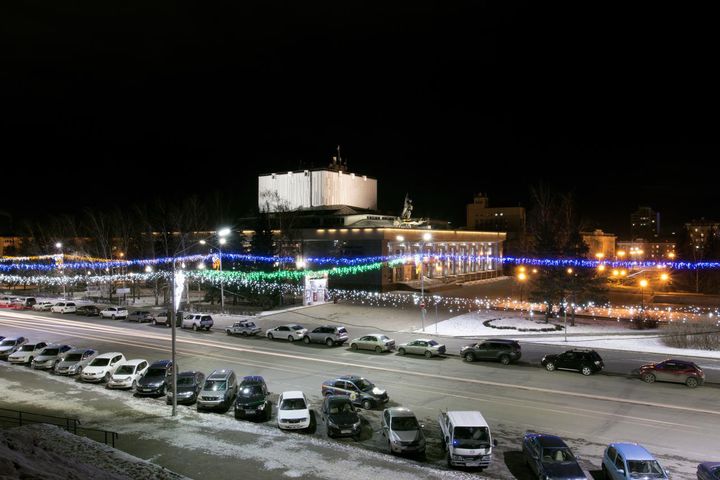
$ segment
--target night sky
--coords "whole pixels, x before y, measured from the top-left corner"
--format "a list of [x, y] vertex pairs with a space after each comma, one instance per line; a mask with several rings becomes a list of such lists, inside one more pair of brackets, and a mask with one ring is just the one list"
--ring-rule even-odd
[[400, 2], [325, 2], [219, 1], [65, 2], [38, 0], [0, 5], [2, 156], [3, 199], [0, 208], [13, 214], [16, 219], [114, 205], [220, 192], [248, 210], [256, 204], [257, 174], [326, 166], [340, 143], [350, 171], [379, 178], [379, 209], [399, 215], [406, 191], [414, 201], [415, 214], [464, 224], [464, 208], [476, 192], [487, 192], [494, 206], [528, 205], [529, 187], [543, 181], [561, 191], [573, 191], [587, 223], [622, 235], [629, 233], [629, 214], [640, 204], [660, 210], [663, 224], [678, 224], [696, 217], [719, 218], [716, 165], [719, 158], [717, 17], [694, 6], [649, 3], [638, 6], [570, 3], [549, 7], [541, 2], [424, 1]]

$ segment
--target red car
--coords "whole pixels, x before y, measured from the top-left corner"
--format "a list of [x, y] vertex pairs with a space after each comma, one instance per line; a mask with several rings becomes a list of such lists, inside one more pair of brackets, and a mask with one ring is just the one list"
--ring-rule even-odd
[[679, 383], [683, 383], [689, 387], [694, 388], [704, 383], [705, 375], [702, 369], [692, 362], [673, 359], [669, 359], [662, 362], [646, 364], [640, 367], [640, 376], [642, 380], [648, 383], [652, 383], [659, 381]]

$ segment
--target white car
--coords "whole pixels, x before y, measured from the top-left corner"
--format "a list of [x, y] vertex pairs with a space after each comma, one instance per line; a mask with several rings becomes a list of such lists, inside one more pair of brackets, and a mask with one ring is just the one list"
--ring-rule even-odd
[[60, 362], [64, 357], [65, 353], [72, 349], [72, 346], [64, 344], [50, 344], [43, 349], [32, 361], [31, 365], [33, 369], [44, 369], [53, 370], [56, 364]]
[[36, 304], [32, 306], [32, 309], [36, 311], [49, 311], [52, 307], [54, 305], [53, 302], [45, 301], [37, 303]]
[[296, 324], [290, 324], [286, 325], [283, 325], [267, 330], [266, 335], [268, 339], [272, 340], [276, 338], [281, 339], [286, 339], [291, 342], [297, 340], [302, 341], [307, 331], [307, 329], [300, 325]]
[[35, 356], [42, 350], [47, 346], [47, 342], [39, 342], [35, 343], [28, 343], [24, 344], [21, 348], [13, 353], [7, 358], [10, 363], [21, 364], [30, 364]]
[[133, 359], [121, 363], [106, 384], [106, 388], [111, 389], [135, 389], [140, 378], [144, 376], [148, 369], [149, 365], [146, 359]]
[[280, 429], [296, 430], [309, 428], [311, 421], [309, 403], [303, 392], [299, 391], [288, 391], [282, 393], [279, 398], [278, 403], [277, 424]]
[[389, 351], [395, 348], [395, 340], [394, 340], [383, 334], [377, 333], [379, 334], [370, 334], [351, 340], [350, 345], [351, 349], [356, 350], [360, 349], [373, 350], [379, 353], [385, 351]]
[[127, 309], [122, 307], [107, 307], [100, 311], [100, 318], [122, 319], [126, 319], [128, 315]]
[[88, 365], [84, 367], [80, 375], [81, 380], [87, 382], [92, 382], [97, 383], [109, 380], [116, 370], [119, 365], [126, 360], [123, 354], [118, 352], [112, 352], [108, 353], [102, 354], [94, 358]]
[[2, 339], [0, 343], [0, 358], [6, 359], [12, 354], [24, 345], [27, 341], [27, 337], [7, 337]]
[[68, 313], [72, 313], [76, 312], [77, 308], [75, 302], [58, 302], [51, 307], [50, 311], [54, 313], [61, 313], [63, 314]]

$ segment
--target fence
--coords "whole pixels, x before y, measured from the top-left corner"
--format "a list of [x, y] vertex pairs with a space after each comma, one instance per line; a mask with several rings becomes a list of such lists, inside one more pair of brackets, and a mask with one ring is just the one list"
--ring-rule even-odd
[[0, 408], [0, 425], [5, 427], [14, 426], [20, 426], [39, 423], [55, 425], [73, 434], [83, 436], [102, 443], [115, 447], [115, 442], [119, 437], [118, 433], [111, 431], [99, 429], [94, 429], [82, 427], [79, 419], [64, 417], [60, 417], [2, 408]]

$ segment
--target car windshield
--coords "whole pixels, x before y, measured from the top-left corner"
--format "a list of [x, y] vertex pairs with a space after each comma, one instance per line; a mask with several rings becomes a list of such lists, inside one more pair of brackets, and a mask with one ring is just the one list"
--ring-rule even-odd
[[251, 397], [257, 395], [262, 395], [263, 391], [261, 385], [245, 385], [240, 391], [239, 395], [243, 397]]
[[347, 333], [347, 330], [343, 327], [341, 327], [337, 329], [337, 333], [340, 334]]
[[301, 398], [291, 398], [289, 399], [284, 399], [281, 404], [280, 407], [281, 410], [302, 410], [307, 408], [305, 401]]
[[436, 346], [440, 344], [434, 340], [429, 340], [428, 343], [428, 345], [432, 346]]
[[46, 356], [53, 356], [58, 355], [59, 349], [57, 348], [53, 348], [47, 349], [46, 347], [41, 353], [41, 355]]
[[226, 389], [226, 380], [206, 380], [203, 390], [210, 391], [222, 391]]
[[391, 420], [391, 429], [397, 431], [411, 431], [418, 430], [419, 426], [417, 421], [415, 417], [393, 417]]
[[254, 322], [248, 322], [244, 324], [240, 324], [241, 328], [243, 326], [247, 328], [255, 328], [256, 326]]
[[453, 445], [458, 448], [476, 449], [477, 448], [485, 448], [490, 446], [488, 427], [469, 427], [455, 427], [454, 432], [454, 440]]
[[30, 345], [26, 344], [21, 347], [20, 351], [32, 351], [35, 349], [35, 345], [34, 344]]
[[180, 386], [191, 386], [195, 384], [194, 379], [194, 377], [190, 376], [179, 376], [177, 380], [177, 385]]
[[329, 407], [329, 413], [332, 414], [349, 413], [353, 412], [353, 408], [349, 401], [343, 400], [335, 401], [330, 402]]
[[126, 375], [133, 374], [135, 370], [135, 366], [131, 365], [124, 365], [122, 366], [117, 369], [116, 374], [121, 375]]
[[390, 340], [389, 337], [388, 337], [384, 335], [381, 335], [377, 337], [379, 340], [380, 341], [385, 341]]
[[108, 358], [96, 358], [91, 362], [89, 366], [107, 366], [109, 363], [110, 359]]
[[14, 346], [16, 343], [16, 341], [14, 340], [5, 340], [0, 343], [0, 346]]
[[293, 330], [302, 330], [303, 328], [302, 326], [298, 325], [293, 325], [289, 327]]
[[571, 461], [574, 461], [574, 456], [571, 451], [567, 448], [563, 447], [552, 447], [548, 448], [543, 448], [543, 463], [559, 463]]
[[628, 466], [629, 472], [632, 477], [637, 477], [649, 475], [656, 476], [662, 476], [663, 472], [660, 466], [657, 461], [651, 460], [628, 460]]
[[161, 368], [152, 368], [147, 371], [146, 376], [149, 377], [156, 377], [165, 376], [166, 372], [166, 370]]
[[65, 361], [80, 361], [82, 357], [82, 354], [80, 353], [72, 353], [74, 354], [70, 354], [65, 357]]
[[362, 391], [369, 391], [373, 389], [375, 385], [365, 379], [359, 379], [359, 380], [355, 382], [356, 386]]

